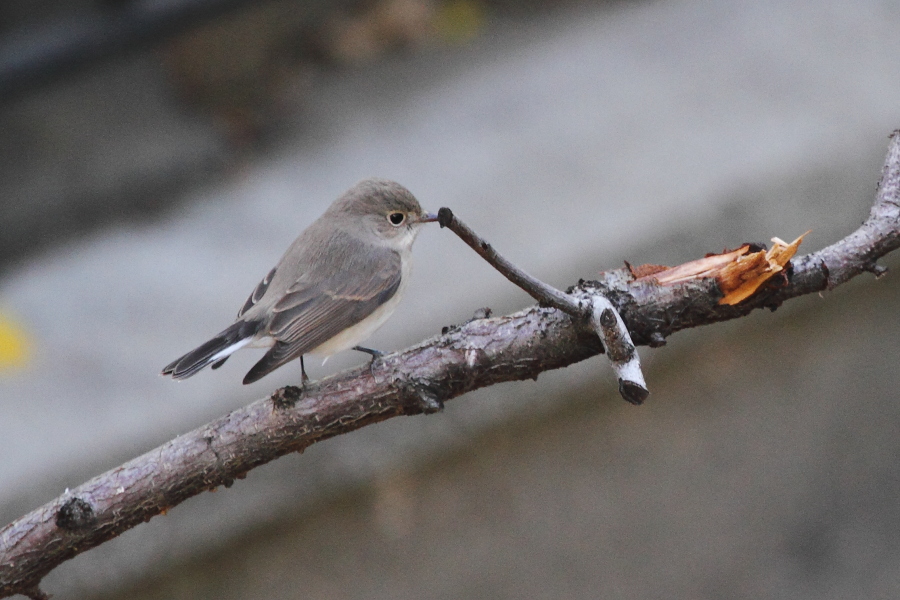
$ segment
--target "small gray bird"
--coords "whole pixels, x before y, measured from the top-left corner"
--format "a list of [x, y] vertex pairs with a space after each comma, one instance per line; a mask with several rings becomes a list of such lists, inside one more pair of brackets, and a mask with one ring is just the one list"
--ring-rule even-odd
[[378, 352], [357, 345], [375, 332], [393, 313], [407, 284], [411, 265], [411, 248], [421, 224], [437, 221], [436, 215], [425, 213], [412, 193], [394, 181], [373, 178], [362, 181], [343, 194], [292, 243], [279, 262], [256, 287], [238, 313], [235, 323], [202, 345], [174, 361], [163, 369], [162, 374], [178, 379], [188, 378], [210, 364], [215, 370], [234, 352], [243, 347], [269, 347], [268, 351], [245, 376], [243, 384], [253, 383], [293, 359], [300, 357], [303, 380], [307, 380], [303, 360], [303, 354], [331, 355], [350, 347], [377, 356]]

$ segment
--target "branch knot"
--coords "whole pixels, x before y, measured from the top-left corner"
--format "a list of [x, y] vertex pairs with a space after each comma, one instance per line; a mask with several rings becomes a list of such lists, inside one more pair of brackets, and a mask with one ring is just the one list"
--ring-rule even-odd
[[72, 532], [82, 530], [90, 527], [96, 522], [96, 518], [93, 508], [89, 502], [77, 497], [72, 497], [65, 501], [57, 512], [55, 520], [56, 525], [61, 529]]

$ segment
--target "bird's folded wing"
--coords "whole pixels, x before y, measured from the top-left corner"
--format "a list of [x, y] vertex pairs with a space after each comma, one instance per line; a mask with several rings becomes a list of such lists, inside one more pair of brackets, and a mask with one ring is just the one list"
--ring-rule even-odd
[[400, 285], [402, 272], [400, 256], [395, 252], [386, 249], [374, 252], [355, 263], [352, 270], [338, 272], [328, 279], [311, 284], [301, 278], [274, 306], [272, 315], [267, 328], [268, 335], [276, 340], [276, 344], [261, 361], [267, 363], [259, 369], [269, 372], [281, 365], [308, 352], [366, 318], [395, 294]]

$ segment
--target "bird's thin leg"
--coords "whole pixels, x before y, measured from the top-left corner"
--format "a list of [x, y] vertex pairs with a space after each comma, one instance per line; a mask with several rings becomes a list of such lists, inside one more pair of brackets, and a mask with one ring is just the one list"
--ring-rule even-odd
[[374, 349], [361, 346], [355, 346], [351, 349], [358, 351], [366, 353], [371, 356], [373, 361], [377, 358], [383, 357], [384, 352]]
[[366, 353], [370, 355], [371, 359], [369, 363], [370, 373], [376, 381], [374, 370], [374, 364], [376, 360], [385, 354], [381, 351], [361, 346], [355, 346], [351, 349], [358, 351]]
[[300, 357], [301, 367], [301, 379], [303, 388], [310, 380], [305, 370], [304, 358], [302, 354]]

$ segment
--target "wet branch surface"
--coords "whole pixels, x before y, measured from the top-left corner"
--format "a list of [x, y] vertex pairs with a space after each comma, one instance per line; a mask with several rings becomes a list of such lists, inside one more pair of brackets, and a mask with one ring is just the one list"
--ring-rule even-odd
[[254, 468], [283, 455], [302, 450], [319, 441], [394, 417], [432, 411], [454, 397], [501, 382], [536, 378], [543, 371], [561, 368], [601, 353], [601, 344], [588, 318], [575, 316], [554, 307], [576, 300], [572, 307], [587, 306], [598, 292], [615, 304], [636, 344], [658, 346], [679, 330], [741, 317], [759, 308], [774, 308], [793, 297], [831, 289], [864, 272], [883, 273], [875, 260], [900, 247], [900, 133], [893, 133], [880, 185], [869, 218], [851, 235], [819, 251], [794, 259], [784, 276], [736, 306], [718, 305], [721, 294], [713, 279], [699, 279], [671, 286], [660, 286], [650, 281], [636, 282], [626, 268], [603, 273], [598, 281], [582, 281], [559, 299], [506, 316], [475, 319], [420, 344], [377, 360], [370, 370], [368, 364], [309, 384], [305, 390], [289, 386], [171, 441], [85, 483], [0, 529], [0, 598], [19, 593], [36, 599], [45, 597], [38, 585], [43, 577], [62, 562], [100, 544], [206, 490], [229, 486]]

